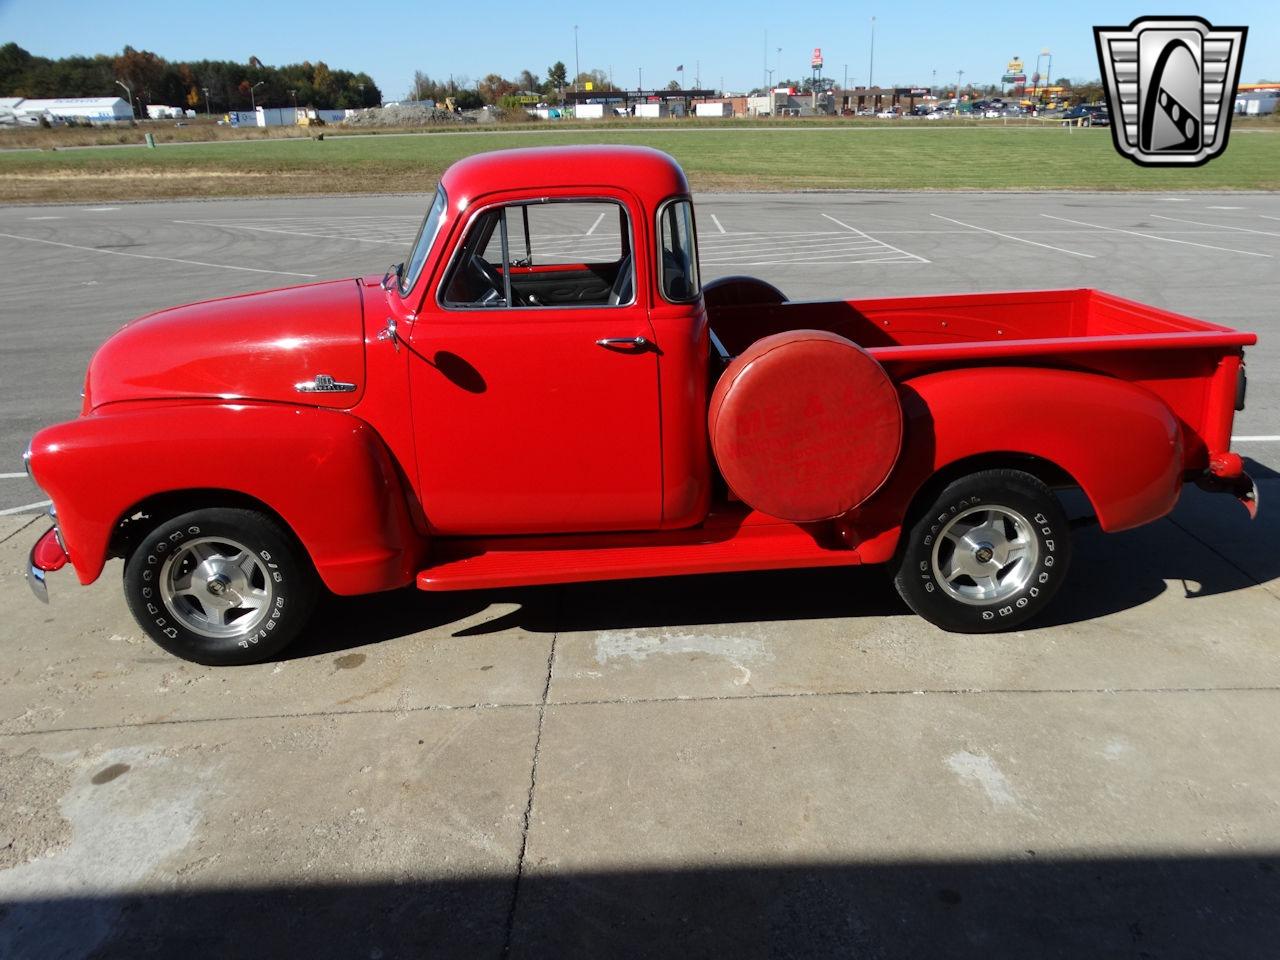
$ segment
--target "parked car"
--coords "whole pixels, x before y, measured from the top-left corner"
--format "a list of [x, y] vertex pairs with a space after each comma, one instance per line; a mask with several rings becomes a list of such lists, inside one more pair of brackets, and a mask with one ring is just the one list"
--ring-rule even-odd
[[1078, 105], [1062, 113], [1061, 118], [1063, 125], [1080, 125], [1089, 126], [1096, 125], [1105, 126], [1110, 124], [1109, 113], [1104, 109], [1092, 106]]
[[650, 148], [599, 146], [508, 150], [461, 159], [444, 173], [409, 255], [384, 274], [229, 297], [151, 313], [116, 332], [89, 362], [81, 417], [37, 432], [25, 457], [30, 475], [53, 502], [54, 523], [33, 545], [28, 573], [33, 590], [47, 600], [47, 574], [70, 563], [82, 584], [97, 580], [109, 558], [122, 557], [125, 600], [142, 629], [166, 651], [203, 664], [242, 664], [274, 655], [302, 631], [322, 588], [346, 596], [409, 587], [445, 591], [731, 571], [889, 564], [904, 602], [934, 625], [961, 633], [1012, 629], [1042, 612], [1065, 580], [1071, 555], [1070, 524], [1053, 488], [1080, 487], [1104, 531], [1127, 530], [1168, 514], [1188, 479], [1257, 505], [1253, 484], [1230, 445], [1233, 411], [1242, 407], [1245, 334], [1091, 289], [794, 302], [762, 280], [730, 276], [702, 285], [690, 187], [675, 160]]

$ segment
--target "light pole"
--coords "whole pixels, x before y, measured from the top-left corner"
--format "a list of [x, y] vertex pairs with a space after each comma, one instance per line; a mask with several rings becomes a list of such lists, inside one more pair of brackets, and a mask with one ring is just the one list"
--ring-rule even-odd
[[265, 84], [265, 81], [260, 81], [257, 83], [252, 85], [250, 90], [251, 106], [251, 110], [256, 113], [256, 107], [255, 92], [257, 88]]
[[956, 102], [956, 111], [959, 112], [961, 83], [964, 72], [961, 68], [957, 73]]
[[579, 28], [576, 24], [573, 26], [574, 34], [575, 60], [575, 68], [574, 91], [579, 92], [578, 80], [580, 73], [578, 38], [578, 32]]
[[782, 47], [777, 47], [776, 52], [777, 56], [775, 64], [776, 72], [779, 77], [779, 82], [781, 82], [780, 61], [780, 56], [782, 51]]
[[871, 28], [868, 89], [873, 88], [874, 52], [875, 30], [875, 23], [876, 19], [873, 15], [870, 19]]
[[1042, 52], [1043, 55], [1047, 56], [1048, 60], [1046, 71], [1048, 78], [1048, 86], [1052, 86], [1052, 54], [1046, 47]]
[[642, 67], [638, 67], [638, 83], [637, 92], [643, 90]]
[[211, 111], [209, 93], [209, 87], [201, 87], [206, 101], [206, 114], [207, 118], [211, 118]]
[[357, 86], [360, 92], [360, 104], [362, 108], [366, 106], [365, 101], [364, 93], [366, 85], [363, 83], [358, 83]]
[[133, 94], [131, 88], [122, 81], [117, 79], [115, 83], [125, 89], [128, 95], [131, 114], [131, 120], [137, 116], [134, 111]]

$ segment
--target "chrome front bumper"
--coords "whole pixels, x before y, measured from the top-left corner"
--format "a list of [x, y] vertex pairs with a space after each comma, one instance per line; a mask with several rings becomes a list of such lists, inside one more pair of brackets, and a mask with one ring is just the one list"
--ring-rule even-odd
[[28, 584], [32, 592], [39, 601], [47, 605], [49, 600], [46, 578], [46, 572], [38, 567], [34, 561], [35, 549], [33, 545], [26, 575]]
[[49, 515], [55, 519], [54, 524], [37, 539], [29, 554], [26, 576], [27, 582], [36, 598], [45, 604], [49, 603], [47, 583], [47, 574], [60, 569], [68, 563], [70, 558], [56, 522], [54, 511], [50, 507]]

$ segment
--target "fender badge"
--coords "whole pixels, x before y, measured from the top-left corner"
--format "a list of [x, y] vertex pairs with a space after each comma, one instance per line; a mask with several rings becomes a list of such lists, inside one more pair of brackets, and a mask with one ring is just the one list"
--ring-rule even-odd
[[355, 383], [335, 381], [333, 377], [326, 374], [317, 374], [313, 380], [298, 382], [293, 386], [296, 391], [302, 393], [352, 393], [358, 388]]

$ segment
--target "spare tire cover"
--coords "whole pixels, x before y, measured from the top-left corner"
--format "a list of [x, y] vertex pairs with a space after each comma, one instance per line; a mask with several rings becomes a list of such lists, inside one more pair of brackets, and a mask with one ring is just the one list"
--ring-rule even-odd
[[866, 500], [885, 482], [901, 451], [903, 419], [897, 391], [881, 365], [864, 350], [848, 340], [826, 331], [794, 330], [759, 339], [728, 365], [712, 394], [709, 410], [709, 434], [716, 462], [731, 490], [753, 509], [797, 523], [838, 517]]

